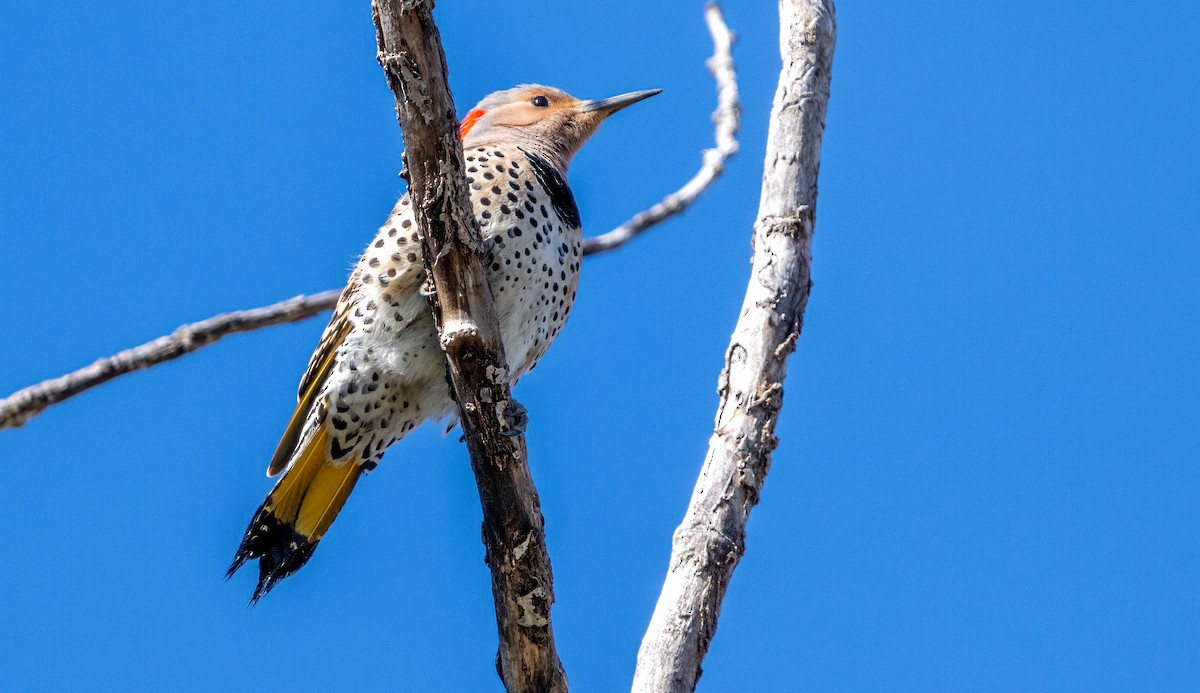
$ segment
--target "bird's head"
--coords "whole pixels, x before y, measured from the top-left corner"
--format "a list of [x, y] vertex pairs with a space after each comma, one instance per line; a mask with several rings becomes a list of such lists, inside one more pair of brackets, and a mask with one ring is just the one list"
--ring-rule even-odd
[[540, 85], [522, 85], [514, 88], [492, 93], [479, 102], [462, 120], [459, 132], [466, 146], [511, 143], [536, 150], [564, 170], [572, 157], [608, 116], [637, 102], [660, 93], [659, 89], [632, 92], [601, 100], [580, 100], [559, 89]]

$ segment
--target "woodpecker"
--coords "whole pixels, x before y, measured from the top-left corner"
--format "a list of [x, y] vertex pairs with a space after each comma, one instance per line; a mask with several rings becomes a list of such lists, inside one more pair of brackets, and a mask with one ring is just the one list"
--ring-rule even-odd
[[[408, 194], [401, 198], [354, 268], [299, 385], [298, 401], [266, 472], [279, 477], [247, 528], [226, 577], [257, 557], [260, 571], [251, 605], [307, 562], [364, 473], [374, 469], [387, 449], [425, 421], [443, 419], [455, 411], [434, 324], [422, 287], [425, 283], [421, 246]], [[607, 117], [662, 90], [637, 91], [601, 100], [579, 100], [559, 89], [538, 85], [523, 85], [488, 95], [466, 114], [459, 126], [474, 212], [488, 248], [487, 273], [499, 319], [503, 345], [514, 381], [534, 367], [564, 326], [576, 295], [582, 252], [580, 217], [565, 175], [572, 157]]]

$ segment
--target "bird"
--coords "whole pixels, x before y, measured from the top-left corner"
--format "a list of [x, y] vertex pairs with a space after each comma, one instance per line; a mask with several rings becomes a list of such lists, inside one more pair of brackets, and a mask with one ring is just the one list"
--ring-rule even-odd
[[[363, 475], [377, 467], [385, 451], [424, 422], [445, 420], [455, 411], [428, 299], [422, 249], [410, 196], [402, 196], [353, 269], [299, 384], [298, 402], [267, 468], [268, 477], [279, 477], [248, 525], [226, 576], [231, 578], [248, 560], [258, 559], [259, 574], [250, 605], [306, 564]], [[537, 364], [565, 324], [577, 292], [583, 245], [579, 212], [566, 178], [569, 162], [607, 117], [662, 90], [635, 91], [600, 100], [579, 100], [559, 88], [526, 84], [487, 95], [461, 119], [459, 128], [472, 205], [487, 250], [486, 271], [498, 315], [502, 341], [514, 383]]]

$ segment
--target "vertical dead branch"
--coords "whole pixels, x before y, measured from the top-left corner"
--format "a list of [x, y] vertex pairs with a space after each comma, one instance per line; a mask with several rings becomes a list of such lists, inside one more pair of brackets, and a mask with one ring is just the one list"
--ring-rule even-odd
[[757, 502], [777, 440], [773, 433], [781, 407], [787, 358], [795, 350], [810, 289], [811, 238], [814, 224], [820, 151], [829, 89], [836, 30], [832, 0], [780, 0], [782, 69], [772, 110], [758, 218], [754, 230], [754, 254], [749, 285], [719, 381], [720, 402], [710, 446], [685, 517], [675, 534], [668, 575], [639, 652], [632, 690], [639, 692], [689, 692], [695, 689], [730, 577], [745, 549], [745, 528], [750, 510]]
[[566, 678], [555, 649], [550, 617], [553, 585], [538, 496], [528, 469], [525, 440], [508, 421], [521, 409], [511, 397], [509, 376], [491, 291], [484, 274], [483, 247], [469, 198], [454, 105], [447, 84], [447, 70], [439, 33], [432, 18], [432, 0], [375, 0], [373, 7], [381, 65], [394, 94], [405, 146], [410, 192], [423, 247], [426, 269], [436, 292], [431, 300], [483, 509], [483, 539], [490, 570], [499, 636], [497, 670], [508, 691], [567, 691]]

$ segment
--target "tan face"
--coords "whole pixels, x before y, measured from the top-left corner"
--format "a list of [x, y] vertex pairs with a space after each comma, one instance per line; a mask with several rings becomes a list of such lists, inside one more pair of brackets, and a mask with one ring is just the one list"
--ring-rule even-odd
[[479, 130], [497, 127], [523, 128], [546, 120], [561, 120], [574, 114], [581, 101], [560, 90], [549, 88], [534, 87], [505, 93], [505, 101], [486, 108], [476, 107], [463, 118], [460, 135], [464, 138], [479, 125]]
[[608, 116], [659, 91], [655, 90], [629, 93], [598, 101], [582, 101], [556, 88], [539, 85], [526, 85], [494, 93], [485, 98], [462, 119], [460, 134], [464, 141], [473, 145], [511, 143], [535, 149], [547, 156], [562, 170], [582, 145]]
[[512, 101], [493, 110], [493, 124], [511, 126], [528, 126], [546, 118], [552, 118], [558, 113], [572, 110], [581, 102], [564, 92], [546, 89], [531, 89], [520, 94]]

